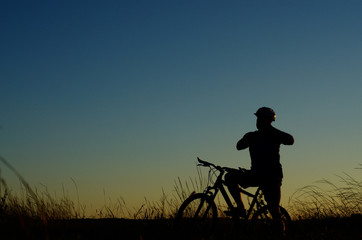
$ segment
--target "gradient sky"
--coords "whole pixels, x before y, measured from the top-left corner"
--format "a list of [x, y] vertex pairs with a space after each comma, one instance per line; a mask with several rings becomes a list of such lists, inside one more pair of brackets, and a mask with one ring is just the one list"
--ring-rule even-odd
[[[248, 151], [237, 152], [235, 144], [245, 133], [256, 129], [254, 112], [261, 106], [268, 106], [276, 110], [277, 118], [274, 126], [293, 135], [295, 139], [295, 146], [281, 146], [281, 160], [284, 169], [283, 198], [284, 203], [295, 190], [323, 178], [329, 179], [343, 172], [360, 177], [360, 170], [355, 169], [362, 161], [362, 1], [260, 1], [245, 0], [235, 1], [172, 1], [1, 1], [0, 6], [0, 126], [0, 154], [15, 167], [32, 186], [62, 195], [62, 186], [73, 200], [75, 189], [72, 179], [77, 183], [81, 201], [88, 205], [87, 210], [98, 208], [104, 204], [104, 198], [116, 199], [122, 196], [130, 208], [139, 204], [146, 198], [156, 202], [161, 196], [162, 188], [171, 195], [176, 177], [184, 179], [196, 176], [196, 157], [230, 167], [251, 167]], [[13, 186], [20, 185], [14, 175], [0, 163], [2, 176]]]

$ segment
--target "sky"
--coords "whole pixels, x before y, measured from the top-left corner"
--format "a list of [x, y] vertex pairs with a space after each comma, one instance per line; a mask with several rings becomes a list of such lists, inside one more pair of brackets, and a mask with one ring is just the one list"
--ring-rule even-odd
[[[19, 1], [0, 2], [0, 155], [15, 167], [31, 186], [39, 190], [45, 189], [58, 197], [64, 194], [76, 200], [76, 192], [89, 211], [99, 208], [109, 199], [123, 198], [129, 207], [138, 206], [145, 200], [158, 201], [163, 191], [170, 197], [174, 192], [174, 181], [179, 178], [186, 180], [197, 176], [196, 157], [224, 166], [250, 168], [250, 158], [247, 150], [236, 151], [236, 143], [245, 133], [256, 130], [254, 113], [259, 107], [266, 106], [274, 109], [277, 116], [274, 127], [294, 135], [294, 146], [281, 146], [280, 151], [284, 174], [281, 203], [286, 203], [296, 190], [323, 178], [330, 179], [345, 172], [359, 179], [362, 150], [362, 30], [362, 1], [297, 1], [287, 0], [273, 1], [251, 0], [229, 1], [184, 0], [158, 1]], [[0, 162], [1, 174], [11, 186], [18, 187], [19, 182], [11, 171]]]

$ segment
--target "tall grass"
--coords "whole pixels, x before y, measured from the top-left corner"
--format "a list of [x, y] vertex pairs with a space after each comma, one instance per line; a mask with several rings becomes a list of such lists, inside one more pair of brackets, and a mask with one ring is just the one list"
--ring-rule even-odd
[[169, 219], [174, 217], [183, 201], [194, 191], [202, 191], [206, 186], [206, 182], [199, 167], [197, 170], [197, 178], [191, 178], [187, 181], [182, 181], [179, 177], [174, 183], [174, 189], [171, 193], [167, 194], [162, 190], [162, 194], [158, 201], [151, 201], [146, 198], [140, 206], [129, 208], [124, 200], [121, 196], [115, 201], [104, 196], [105, 200], [103, 206], [96, 210], [95, 216], [86, 216], [86, 206], [80, 203], [77, 184], [72, 178], [77, 194], [77, 201], [75, 202], [69, 199], [66, 195], [63, 188], [63, 196], [59, 197], [51, 195], [45, 186], [40, 190], [31, 188], [27, 182], [10, 163], [0, 156], [0, 161], [17, 176], [21, 184], [21, 194], [15, 194], [8, 186], [5, 180], [2, 177], [0, 168], [0, 219], [9, 218], [23, 218], [40, 219], [45, 222], [53, 219], [57, 220], [62, 219], [76, 219], [88, 217], [95, 218], [116, 218], [139, 219]]
[[[291, 215], [295, 218], [313, 218], [344, 217], [362, 213], [362, 182], [353, 178], [349, 174], [344, 174], [338, 177], [338, 184], [324, 179], [315, 183], [297, 190], [290, 199], [288, 210]], [[49, 220], [56, 219], [78, 219], [88, 217], [85, 210], [86, 206], [80, 203], [78, 192], [78, 188], [76, 182], [72, 179], [77, 192], [77, 199], [76, 203], [67, 197], [63, 188], [63, 196], [59, 197], [52, 196], [46, 188], [33, 190], [17, 171], [4, 159], [0, 156], [0, 161], [4, 163], [19, 179], [22, 185], [22, 195], [13, 193], [1, 175], [1, 168], [0, 171], [0, 220], [13, 218], [22, 219], [26, 218], [39, 219], [45, 223]], [[184, 181], [178, 178], [174, 181], [174, 189], [171, 193], [167, 194], [162, 190], [161, 197], [156, 201], [151, 201], [146, 198], [140, 206], [131, 208], [128, 207], [126, 202], [121, 196], [115, 201], [105, 198], [104, 206], [96, 210], [96, 215], [90, 217], [95, 218], [116, 218], [139, 219], [172, 219], [176, 214], [180, 205], [193, 192], [202, 192], [209, 183], [210, 176], [206, 177], [202, 174], [201, 168], [197, 167], [197, 177]], [[219, 210], [224, 208], [222, 201], [216, 199]]]
[[356, 179], [345, 173], [342, 176], [338, 175], [339, 182], [337, 183], [324, 179], [317, 182], [313, 185], [306, 186], [296, 191], [291, 198], [289, 205], [289, 210], [292, 215], [298, 218], [308, 219], [309, 218], [319, 218], [337, 217], [339, 218], [344, 217], [348, 217], [355, 214], [362, 214], [362, 181]]
[[131, 208], [128, 207], [123, 197], [119, 197], [119, 199], [115, 201], [109, 198], [105, 202], [104, 206], [97, 210], [96, 211], [96, 218], [115, 218], [138, 219], [148, 220], [153, 219], [163, 219], [172, 218], [174, 214], [176, 209], [178, 209], [178, 205], [172, 197], [166, 195], [164, 191], [162, 191], [162, 195], [158, 201], [150, 201], [145, 196], [143, 203], [139, 206]]
[[[2, 219], [9, 218], [18, 218], [22, 219], [27, 218], [36, 219], [40, 219], [44, 222], [51, 219], [71, 219], [84, 217], [85, 213], [85, 207], [78, 200], [78, 205], [77, 205], [63, 194], [63, 197], [53, 197], [48, 191], [46, 187], [42, 190], [37, 189], [33, 190], [21, 175], [17, 172], [15, 168], [7, 162], [4, 158], [0, 157], [0, 161], [6, 165], [18, 178], [22, 185], [21, 194], [15, 194], [8, 186], [5, 180], [0, 173], [0, 216]], [[76, 183], [75, 185], [77, 189]]]
[[206, 187], [208, 183], [206, 178], [203, 175], [200, 167], [197, 167], [197, 177], [193, 178], [189, 177], [188, 181], [182, 181], [179, 176], [174, 182], [174, 192], [173, 198], [178, 201], [179, 205], [188, 197], [189, 197], [192, 192], [203, 192]]

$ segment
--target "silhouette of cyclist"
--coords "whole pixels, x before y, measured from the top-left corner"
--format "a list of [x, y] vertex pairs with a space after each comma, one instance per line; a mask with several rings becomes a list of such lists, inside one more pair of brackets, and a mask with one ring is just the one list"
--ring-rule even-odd
[[269, 207], [269, 209], [274, 219], [279, 219], [280, 217], [279, 207], [281, 195], [281, 186], [283, 175], [282, 168], [280, 161], [279, 149], [281, 144], [288, 145], [292, 145], [294, 142], [294, 138], [289, 134], [281, 131], [273, 127], [271, 124], [276, 118], [275, 112], [271, 108], [263, 107], [258, 109], [256, 113], [257, 119], [256, 123], [257, 131], [247, 133], [238, 141], [236, 146], [237, 150], [249, 149], [251, 160], [251, 169], [243, 171], [236, 169], [228, 172], [225, 176], [225, 181], [230, 193], [233, 197], [237, 205], [237, 209], [233, 209], [241, 216], [245, 216], [245, 210], [239, 189], [239, 185], [244, 188], [251, 186], [260, 186], [264, 194], [264, 197]]

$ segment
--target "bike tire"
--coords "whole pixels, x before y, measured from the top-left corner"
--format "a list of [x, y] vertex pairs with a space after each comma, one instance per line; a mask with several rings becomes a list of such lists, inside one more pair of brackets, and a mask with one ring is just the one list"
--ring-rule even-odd
[[196, 230], [206, 229], [212, 227], [216, 223], [217, 219], [217, 208], [213, 200], [207, 194], [201, 193], [197, 193], [192, 195], [184, 201], [180, 207], [176, 216], [175, 221], [176, 225], [180, 227], [190, 227]]
[[[267, 231], [274, 231], [276, 223], [273, 219], [268, 208], [268, 206], [265, 206], [259, 209], [253, 214], [252, 221], [256, 224], [262, 225], [263, 229]], [[279, 226], [278, 231], [281, 230], [284, 234], [288, 232], [290, 229], [291, 222], [291, 218], [287, 210], [280, 206], [281, 222], [282, 226]]]

